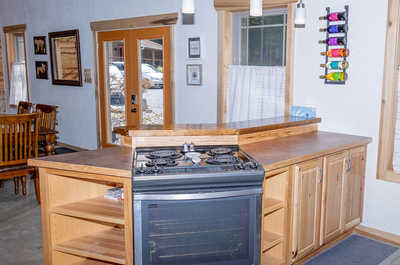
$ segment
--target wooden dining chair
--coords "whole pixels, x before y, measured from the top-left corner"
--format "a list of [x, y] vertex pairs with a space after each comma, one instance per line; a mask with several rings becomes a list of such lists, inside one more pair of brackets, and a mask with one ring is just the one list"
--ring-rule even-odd
[[[30, 167], [26, 164], [28, 159], [38, 157], [38, 134], [39, 122], [37, 113], [31, 114], [0, 115], [0, 180], [14, 178], [18, 185], [18, 178], [16, 181], [16, 177], [21, 177], [23, 189], [23, 195], [26, 195], [26, 175], [33, 175], [35, 183], [35, 191], [38, 202], [40, 203], [39, 182], [38, 175], [34, 167]], [[15, 191], [18, 195], [19, 187], [17, 184]]]
[[56, 124], [56, 115], [58, 106], [47, 105], [43, 104], [37, 104], [36, 107], [36, 111], [39, 115], [39, 130], [55, 130]]
[[36, 104], [36, 111], [39, 115], [39, 145], [44, 148], [48, 156], [49, 155], [54, 154], [56, 138], [56, 134], [59, 133], [55, 130], [56, 124], [56, 118], [57, 110], [58, 106], [47, 105], [43, 104]]
[[18, 104], [18, 112], [16, 113], [21, 114], [25, 114], [32, 113], [33, 111], [33, 104], [31, 102], [21, 101]]

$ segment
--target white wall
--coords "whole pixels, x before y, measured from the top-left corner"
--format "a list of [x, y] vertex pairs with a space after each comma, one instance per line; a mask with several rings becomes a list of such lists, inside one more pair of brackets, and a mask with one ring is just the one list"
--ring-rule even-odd
[[[294, 103], [300, 105], [310, 105], [316, 107], [320, 116], [322, 117], [321, 130], [368, 136], [373, 138], [373, 143], [368, 146], [365, 203], [363, 224], [375, 228], [394, 233], [400, 234], [400, 212], [399, 208], [400, 194], [400, 185], [376, 180], [377, 156], [379, 136], [379, 128], [384, 57], [387, 11], [387, 0], [378, 1], [368, 0], [358, 1], [334, 0], [315, 1], [305, 0], [308, 14], [306, 29], [296, 29], [296, 42], [294, 92]], [[317, 41], [324, 38], [325, 34], [319, 32], [319, 28], [324, 26], [324, 22], [318, 21], [318, 17], [324, 14], [325, 7], [329, 6], [340, 10], [348, 3], [350, 7], [349, 30], [350, 65], [349, 72], [349, 79], [346, 85], [326, 85], [318, 78], [323, 72], [319, 65], [325, 59], [318, 53], [324, 49]]]
[[[294, 100], [295, 105], [308, 105], [315, 106], [323, 120], [320, 126], [322, 130], [369, 136], [373, 138], [373, 143], [368, 146], [367, 169], [364, 220], [365, 225], [389, 232], [400, 234], [398, 203], [400, 199], [399, 185], [376, 180], [377, 155], [379, 131], [380, 108], [387, 12], [387, 0], [378, 1], [368, 0], [325, 0], [317, 1], [305, 0], [308, 13], [306, 29], [296, 29]], [[36, 35], [47, 35], [48, 32], [76, 28], [80, 29], [83, 68], [93, 68], [94, 62], [93, 40], [88, 22], [99, 20], [166, 13], [179, 11], [180, 0], [117, 0], [113, 1], [101, 0], [15, 0], [0, 2], [0, 26], [27, 23], [29, 68], [33, 69], [34, 61], [49, 57], [33, 56], [32, 37]], [[216, 116], [217, 84], [217, 16], [212, 4], [214, 0], [196, 0], [196, 24], [192, 26], [184, 26], [179, 22], [176, 28], [176, 90], [177, 122], [215, 122]], [[60, 121], [61, 141], [89, 148], [96, 148], [95, 102], [93, 84], [78, 88], [70, 87], [52, 86], [50, 81], [40, 81], [35, 79], [32, 69], [30, 78], [33, 101], [59, 105], [61, 117]], [[323, 73], [319, 65], [324, 60], [320, 53], [324, 48], [317, 42], [326, 36], [318, 31], [325, 24], [317, 19], [323, 15], [327, 6], [341, 10], [345, 4], [350, 4], [349, 38], [350, 58], [349, 80], [345, 86], [324, 85], [318, 76]], [[202, 40], [202, 59], [198, 61], [204, 65], [204, 85], [200, 87], [186, 87], [186, 78], [185, 65], [190, 62], [186, 57], [187, 37], [200, 36]]]
[[[27, 49], [31, 98], [32, 102], [37, 103], [59, 105], [59, 121], [60, 141], [66, 143], [90, 149], [97, 149], [95, 94], [94, 84], [85, 84], [81, 87], [63, 86], [53, 86], [50, 80], [39, 80], [35, 79], [34, 60], [49, 60], [49, 55], [34, 55], [33, 46], [33, 36], [46, 35], [50, 32], [72, 29], [80, 29], [82, 69], [89, 68], [93, 70], [95, 57], [93, 47], [93, 39], [90, 27], [90, 22], [95, 21], [176, 12], [180, 12], [181, 0], [112, 0], [14, 0], [13, 1], [0, 1], [0, 26], [20, 24], [27, 24]], [[182, 25], [180, 20], [176, 27], [176, 122], [205, 123], [212, 123], [216, 121], [217, 83], [217, 14], [213, 7], [213, 1], [196, 1], [196, 25]], [[200, 87], [186, 87], [186, 63], [204, 63], [203, 72], [204, 84]], [[193, 61], [187, 60], [187, 37], [202, 37], [202, 59]]]

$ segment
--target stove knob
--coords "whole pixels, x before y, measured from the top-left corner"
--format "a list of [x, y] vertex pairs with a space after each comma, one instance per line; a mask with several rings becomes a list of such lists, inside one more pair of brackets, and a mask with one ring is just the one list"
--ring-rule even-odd
[[189, 152], [189, 144], [188, 143], [184, 143], [183, 148], [183, 152], [185, 153]]
[[195, 152], [195, 147], [194, 143], [190, 143], [189, 148], [190, 152]]
[[140, 174], [146, 173], [145, 172], [145, 170], [142, 164], [140, 167], [136, 169], [136, 172]]
[[255, 169], [259, 166], [258, 165], [256, 162], [252, 161], [251, 162], [247, 162], [246, 165], [247, 166], [251, 169]]
[[237, 169], [244, 170], [246, 167], [244, 163], [242, 162], [236, 165], [236, 167]]
[[157, 167], [155, 167], [151, 170], [151, 174], [152, 173], [156, 174], [161, 172], [161, 169], [160, 168], [156, 166]]

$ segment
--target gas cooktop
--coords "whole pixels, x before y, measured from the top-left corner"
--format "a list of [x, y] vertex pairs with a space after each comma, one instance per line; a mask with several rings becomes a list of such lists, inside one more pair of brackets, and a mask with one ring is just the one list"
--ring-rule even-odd
[[239, 148], [239, 146], [196, 146], [192, 144], [186, 144], [182, 146], [165, 147], [137, 148], [134, 156], [133, 167], [133, 190], [136, 190], [143, 186], [164, 189], [168, 187], [177, 187], [183, 185], [193, 185], [197, 187], [215, 187], [215, 185], [235, 185], [239, 183], [242, 185], [248, 182], [249, 186], [256, 178], [258, 182], [263, 179], [264, 173], [264, 169], [253, 159]]

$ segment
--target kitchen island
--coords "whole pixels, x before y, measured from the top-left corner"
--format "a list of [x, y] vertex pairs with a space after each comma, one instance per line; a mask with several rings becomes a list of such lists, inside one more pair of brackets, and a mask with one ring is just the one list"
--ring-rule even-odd
[[[264, 183], [261, 264], [292, 264], [311, 254], [323, 245], [346, 233], [361, 222], [365, 167], [366, 147], [371, 138], [318, 131], [320, 119], [302, 120], [284, 117], [266, 121], [219, 125], [181, 125], [168, 128], [141, 128], [128, 130], [133, 146], [112, 148], [99, 151], [89, 151], [30, 160], [29, 164], [40, 168], [40, 185], [42, 209], [43, 245], [45, 264], [69, 265], [74, 264], [133, 264], [131, 172], [133, 147], [181, 145], [185, 142], [193, 142], [197, 145], [224, 144], [239, 144], [240, 148], [263, 165], [266, 170]], [[123, 187], [125, 198], [124, 202], [107, 200], [102, 197], [106, 190], [113, 187]]]

